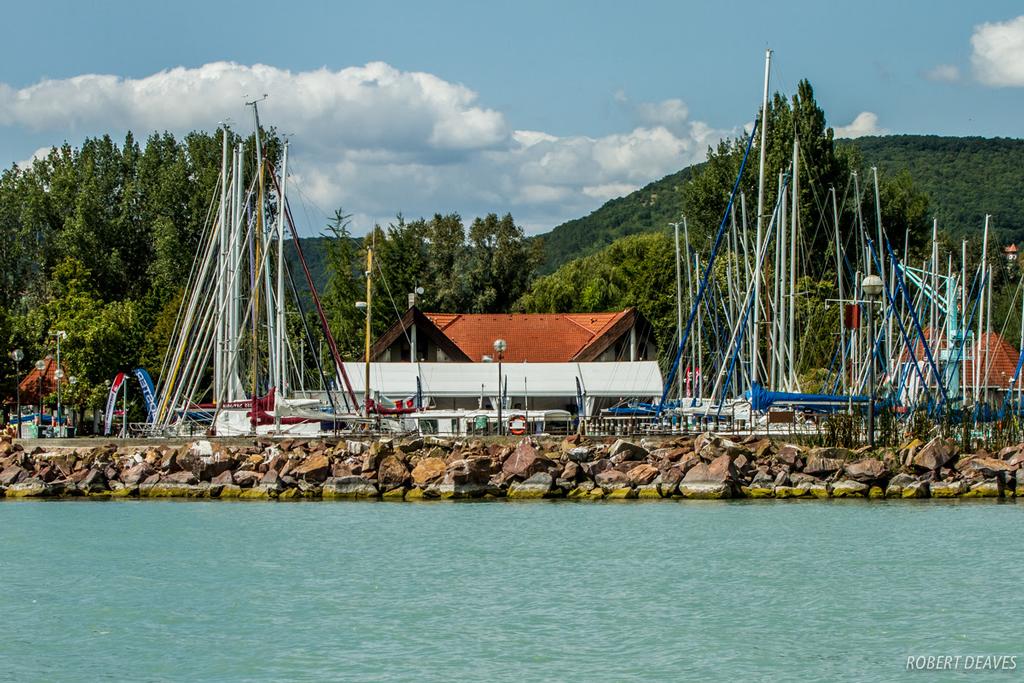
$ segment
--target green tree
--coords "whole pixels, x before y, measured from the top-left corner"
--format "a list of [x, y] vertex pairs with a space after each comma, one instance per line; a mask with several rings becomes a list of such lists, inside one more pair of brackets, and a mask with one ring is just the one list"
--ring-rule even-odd
[[[354, 303], [362, 299], [360, 269], [356, 244], [349, 231], [350, 217], [339, 207], [326, 227], [326, 257], [328, 280], [322, 301], [330, 328], [343, 358], [358, 358], [362, 347], [364, 317]], [[315, 328], [320, 328], [318, 320]]]

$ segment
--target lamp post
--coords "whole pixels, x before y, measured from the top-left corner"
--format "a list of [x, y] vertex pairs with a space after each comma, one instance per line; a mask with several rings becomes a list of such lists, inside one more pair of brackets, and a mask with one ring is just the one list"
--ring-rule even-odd
[[38, 402], [37, 425], [38, 423], [37, 437], [41, 437], [42, 427], [43, 395], [43, 373], [46, 367], [46, 361], [41, 359], [35, 362], [35, 367], [38, 372]]
[[56, 436], [60, 437], [62, 435], [61, 418], [61, 399], [60, 384], [64, 374], [62, 368], [60, 360], [60, 347], [62, 339], [66, 338], [67, 334], [65, 330], [59, 330], [52, 333], [56, 340], [56, 362], [57, 366], [54, 374], [56, 386], [57, 402], [56, 411], [57, 427]]
[[498, 393], [497, 414], [498, 432], [499, 436], [504, 434], [504, 428], [502, 420], [502, 405], [503, 401], [502, 378], [502, 365], [503, 355], [507, 347], [507, 342], [503, 339], [498, 339], [493, 342], [493, 347], [497, 355], [498, 365]]
[[56, 413], [56, 429], [55, 436], [59, 438], [62, 434], [61, 423], [61, 416], [62, 412], [60, 386], [62, 380], [64, 376], [63, 370], [58, 366], [54, 372], [57, 398]]
[[17, 438], [22, 439], [21, 414], [20, 391], [20, 363], [24, 358], [24, 353], [22, 349], [18, 348], [13, 350], [10, 355], [15, 364], [16, 370], [16, 400], [17, 410], [16, 414], [18, 419], [17, 428]]
[[869, 384], [868, 420], [868, 441], [871, 448], [875, 447], [874, 416], [875, 390], [875, 337], [873, 311], [875, 301], [881, 293], [883, 288], [883, 282], [879, 276], [871, 274], [865, 277], [861, 284], [863, 293], [868, 299], [868, 308], [867, 312], [868, 330], [870, 348], [869, 353], [869, 374], [868, 378]]
[[[76, 425], [77, 429], [76, 405], [78, 404], [72, 403], [72, 420]], [[77, 383], [77, 377], [73, 375], [68, 378], [69, 385], [73, 388]], [[66, 436], [66, 429], [65, 434]]]

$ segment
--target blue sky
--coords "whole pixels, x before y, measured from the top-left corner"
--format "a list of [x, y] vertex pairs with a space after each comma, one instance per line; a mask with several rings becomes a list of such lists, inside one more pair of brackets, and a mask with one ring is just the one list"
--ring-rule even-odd
[[484, 211], [510, 211], [532, 232], [591, 211], [605, 201], [703, 157], [707, 145], [753, 121], [758, 105], [765, 47], [774, 48], [773, 88], [791, 93], [800, 77], [809, 77], [832, 124], [850, 135], [877, 132], [1020, 137], [1024, 97], [1024, 18], [1020, 2], [937, 2], [779, 3], [583, 2], [176, 2], [21, 2], [5, 8], [7, 34], [0, 44], [0, 162], [6, 165], [28, 159], [41, 148], [103, 132], [210, 129], [226, 118], [247, 131], [242, 98], [252, 90], [269, 91], [264, 120], [293, 135], [293, 162], [309, 202], [310, 232], [323, 214], [340, 204], [356, 215], [357, 232], [400, 211], [409, 216], [456, 210], [468, 217]]

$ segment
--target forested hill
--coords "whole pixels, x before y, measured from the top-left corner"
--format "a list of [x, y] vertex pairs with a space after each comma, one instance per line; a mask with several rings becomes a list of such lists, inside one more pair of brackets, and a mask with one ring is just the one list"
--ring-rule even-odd
[[543, 235], [545, 259], [540, 268], [542, 273], [549, 273], [567, 261], [594, 253], [621, 237], [665, 228], [668, 223], [679, 220], [683, 206], [683, 188], [686, 182], [701, 165], [697, 164], [669, 175], [623, 197], [612, 199], [587, 216], [571, 220], [556, 227], [550, 232]]
[[[866, 166], [878, 166], [884, 173], [895, 174], [902, 170], [909, 171], [916, 186], [929, 196], [932, 212], [938, 217], [940, 228], [956, 238], [982, 227], [985, 213], [992, 214], [995, 233], [1001, 241], [1024, 242], [1024, 140], [1004, 138], [954, 137], [900, 135], [843, 140], [839, 144], [852, 146], [859, 150]], [[666, 229], [668, 223], [678, 220], [683, 210], [685, 184], [700, 164], [669, 175], [623, 197], [611, 200], [587, 216], [563, 223], [544, 235], [545, 257], [541, 270], [547, 274], [570, 260], [594, 253], [623, 236]]]
[[865, 137], [848, 142], [860, 150], [866, 163], [894, 172], [905, 169], [910, 172], [916, 186], [930, 197], [932, 211], [938, 219], [940, 229], [955, 237], [973, 234], [983, 226], [985, 213], [993, 214], [992, 225], [999, 239], [1006, 242], [1021, 242], [1024, 237], [1024, 140], [1005, 138], [953, 137], [899, 135], [901, 136]]

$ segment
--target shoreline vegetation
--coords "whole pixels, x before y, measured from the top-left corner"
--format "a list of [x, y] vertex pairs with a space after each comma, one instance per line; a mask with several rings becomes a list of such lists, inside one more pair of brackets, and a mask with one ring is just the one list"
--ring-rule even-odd
[[734, 440], [708, 433], [693, 435], [628, 440], [580, 436], [525, 438], [521, 440], [423, 437], [358, 439], [199, 440], [177, 445], [163, 443], [119, 444], [107, 442], [93, 446], [47, 447], [28, 441], [0, 440], [0, 497], [11, 499], [46, 498], [88, 499], [155, 498], [268, 500], [372, 500], [401, 501], [478, 499], [660, 500], [679, 499], [827, 499], [1024, 498], [1024, 443], [994, 451], [962, 451], [953, 440], [911, 441], [898, 448], [856, 449], [802, 446], [774, 438], [750, 436]]

